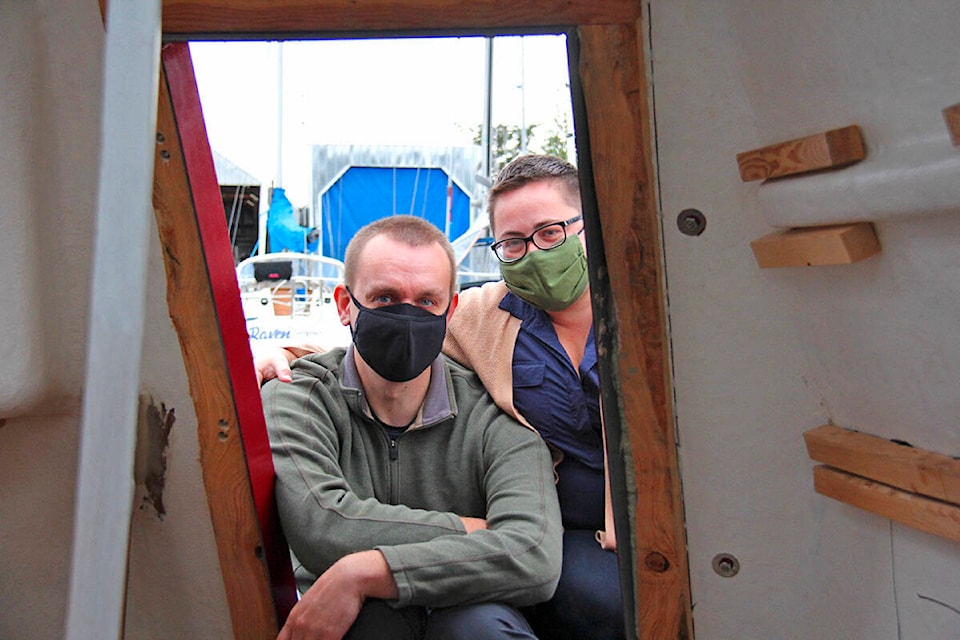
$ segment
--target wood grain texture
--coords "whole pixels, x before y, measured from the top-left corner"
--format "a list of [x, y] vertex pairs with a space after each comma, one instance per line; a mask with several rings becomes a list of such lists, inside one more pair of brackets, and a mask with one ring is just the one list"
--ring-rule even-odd
[[881, 438], [831, 425], [824, 425], [803, 433], [810, 459], [838, 469], [910, 492], [933, 498], [960, 506], [960, 461], [949, 456], [897, 443]]
[[613, 379], [601, 381], [614, 386], [619, 398], [618, 417], [622, 430], [621, 455], [629, 456], [627, 468], [634, 472], [628, 487], [632, 501], [631, 523], [636, 582], [637, 633], [645, 639], [693, 638], [687, 561], [669, 375], [659, 216], [655, 199], [650, 112], [642, 40], [643, 24], [580, 27], [580, 73], [588, 122], [590, 156], [610, 290], [592, 291], [596, 307], [610, 310], [595, 321], [603, 345], [612, 331], [613, 354], [604, 354], [614, 359]]
[[[201, 235], [194, 191], [202, 193], [203, 185], [191, 183], [188, 167], [194, 143], [208, 144], [202, 122], [174, 110], [177, 88], [168, 87], [169, 66], [163, 67], [161, 75], [157, 154], [155, 166], [154, 207], [167, 275], [167, 297], [170, 314], [179, 339], [196, 412], [202, 471], [235, 638], [275, 638], [278, 628], [276, 614], [250, 482], [230, 376], [219, 329], [219, 322]], [[163, 49], [166, 65], [184, 64], [182, 56], [169, 59], [169, 44]], [[212, 187], [219, 217], [224, 215], [215, 178]], [[173, 68], [174, 82], [183, 82], [185, 69]]]
[[286, 34], [330, 33], [471, 31], [507, 29], [555, 29], [580, 24], [604, 24], [631, 23], [640, 16], [641, 3], [634, 0], [605, 0], [601, 2], [573, 2], [569, 0], [475, 0], [471, 2], [458, 0], [315, 0], [163, 0], [163, 30], [165, 35], [266, 34]]
[[944, 109], [942, 113], [953, 145], [960, 146], [960, 104], [956, 104]]
[[856, 263], [880, 252], [880, 245], [872, 223], [863, 222], [850, 224], [790, 229], [772, 232], [751, 242], [751, 247], [759, 268], [841, 265]]
[[737, 161], [742, 181], [746, 182], [787, 176], [825, 169], [838, 168], [862, 160], [866, 154], [861, 130], [857, 125], [853, 125], [792, 140], [737, 154]]
[[813, 469], [815, 490], [820, 494], [857, 507], [927, 533], [960, 543], [960, 507], [905, 491], [823, 465], [818, 465]]

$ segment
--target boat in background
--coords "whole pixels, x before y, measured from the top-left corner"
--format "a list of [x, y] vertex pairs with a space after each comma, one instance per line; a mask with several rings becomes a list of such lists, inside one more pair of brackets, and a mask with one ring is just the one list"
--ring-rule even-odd
[[[343, 279], [343, 261], [317, 254], [287, 251], [254, 255], [241, 261], [236, 268], [242, 306], [251, 347], [255, 352], [262, 348], [306, 343], [326, 348], [347, 345], [350, 340], [349, 328], [341, 324], [332, 291]], [[490, 238], [483, 236], [485, 226], [477, 224], [452, 242], [458, 267], [458, 287], [462, 289], [500, 278], [498, 271], [476, 270], [470, 266], [479, 253], [485, 260]]]
[[[387, 211], [393, 214], [398, 202], [409, 203], [409, 209], [433, 222], [452, 238], [457, 268], [457, 284], [460, 289], [499, 279], [499, 266], [488, 248], [491, 241], [487, 223], [480, 206], [487, 185], [477, 182], [473, 171], [477, 149], [375, 148], [354, 146], [315, 148], [315, 181], [324, 186], [315, 190], [315, 209], [293, 207], [283, 188], [273, 187], [269, 192], [269, 206], [265, 212], [258, 212], [260, 187], [258, 180], [219, 154], [214, 155], [234, 257], [246, 325], [252, 350], [295, 344], [311, 344], [326, 348], [345, 345], [350, 341], [349, 329], [340, 323], [332, 292], [343, 276], [342, 254], [353, 232], [376, 218], [370, 212]], [[365, 176], [359, 187], [348, 179], [357, 174]]]
[[243, 310], [251, 346], [254, 351], [266, 347], [308, 343], [325, 348], [347, 345], [350, 339], [349, 329], [341, 324], [332, 291], [343, 278], [343, 262], [316, 254], [282, 251], [252, 256], [240, 262], [237, 268], [237, 276]]

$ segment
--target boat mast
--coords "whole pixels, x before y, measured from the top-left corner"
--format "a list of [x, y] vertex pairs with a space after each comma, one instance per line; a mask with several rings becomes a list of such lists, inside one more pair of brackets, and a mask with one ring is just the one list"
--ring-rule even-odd
[[525, 100], [525, 63], [524, 36], [520, 36], [520, 86], [519, 84], [521, 104], [520, 105], [521, 117], [520, 140], [520, 153], [524, 155], [527, 151], [528, 140], [527, 136]]
[[257, 255], [263, 255], [267, 253], [267, 229], [269, 209], [273, 199], [273, 188], [282, 188], [283, 182], [282, 140], [283, 136], [283, 41], [277, 41], [277, 70], [276, 87], [277, 101], [276, 124], [276, 161], [274, 178], [269, 187], [269, 197], [263, 197], [261, 192], [260, 208], [258, 218]]
[[283, 92], [284, 87], [283, 52], [283, 40], [277, 43], [278, 50], [277, 57], [277, 136], [277, 153], [276, 166], [275, 187], [283, 188], [283, 125], [284, 115]]
[[481, 132], [482, 162], [482, 176], [489, 182], [491, 174], [491, 142], [492, 110], [492, 74], [493, 52], [493, 40], [492, 36], [486, 36], [485, 41], [484, 100], [484, 111]]

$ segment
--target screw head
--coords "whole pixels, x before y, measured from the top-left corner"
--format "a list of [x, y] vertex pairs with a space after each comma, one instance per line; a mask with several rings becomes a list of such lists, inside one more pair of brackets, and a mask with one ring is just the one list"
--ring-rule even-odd
[[712, 561], [712, 565], [715, 572], [722, 577], [729, 578], [739, 574], [740, 566], [738, 559], [731, 554], [725, 553], [715, 555]]
[[706, 226], [706, 220], [704, 214], [698, 210], [694, 209], [686, 209], [681, 211], [677, 218], [677, 226], [681, 233], [692, 236], [698, 236], [702, 234]]

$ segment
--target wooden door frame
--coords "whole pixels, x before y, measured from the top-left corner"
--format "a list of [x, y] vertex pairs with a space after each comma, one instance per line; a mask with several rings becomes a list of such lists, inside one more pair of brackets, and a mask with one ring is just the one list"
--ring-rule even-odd
[[[680, 482], [674, 427], [666, 319], [660, 220], [655, 191], [652, 134], [644, 43], [645, 24], [641, 0], [607, 0], [587, 3], [562, 0], [365, 0], [164, 0], [162, 25], [165, 40], [215, 39], [337, 38], [416, 35], [488, 35], [526, 33], [567, 33], [577, 141], [590, 260], [591, 285], [616, 512], [621, 567], [633, 570], [623, 581], [628, 626], [642, 639], [692, 639], [693, 630]], [[237, 637], [273, 637], [288, 604], [272, 590], [253, 488], [245, 475], [250, 454], [229, 430], [246, 426], [238, 413], [238, 384], [249, 386], [249, 380], [224, 347], [214, 273], [207, 271], [200, 210], [214, 204], [199, 201], [187, 168], [178, 164], [189, 165], [189, 146], [180, 134], [159, 145], [154, 204], [168, 272], [168, 302], [180, 339], [198, 415], [205, 483], [219, 549], [233, 625]], [[178, 118], [162, 85], [159, 129], [177, 130]], [[199, 306], [214, 316], [208, 323], [186, 322]], [[215, 390], [216, 385], [234, 390], [232, 394]]]

